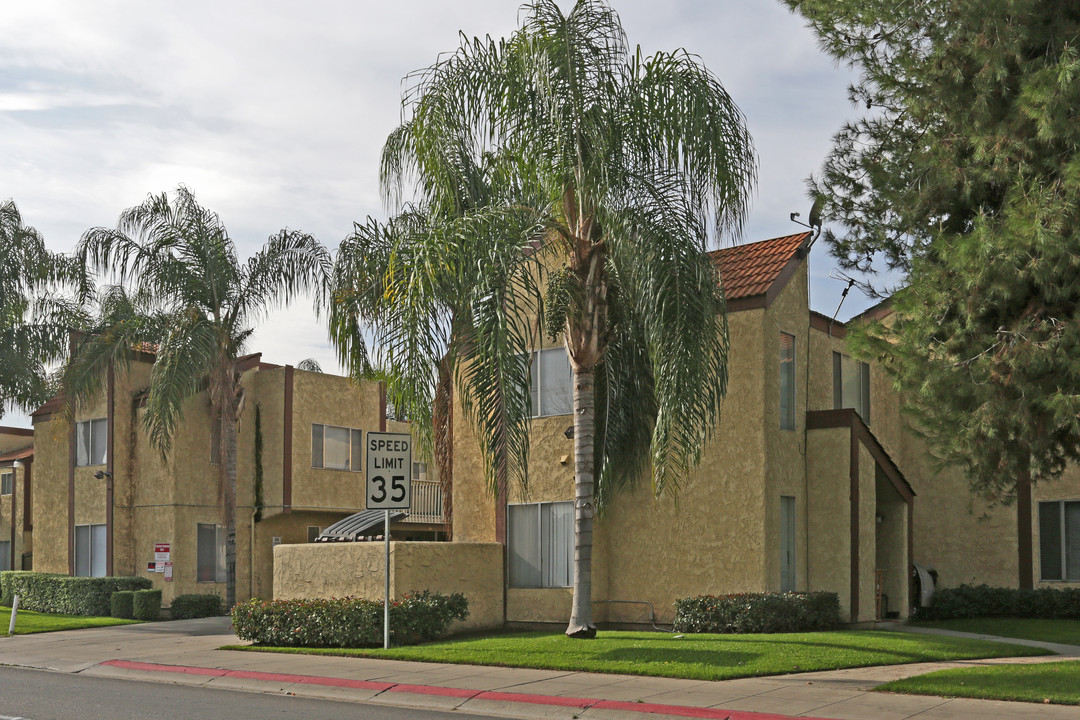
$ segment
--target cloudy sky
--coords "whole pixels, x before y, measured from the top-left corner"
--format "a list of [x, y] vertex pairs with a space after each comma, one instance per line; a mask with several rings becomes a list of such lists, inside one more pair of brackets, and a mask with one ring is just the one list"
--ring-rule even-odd
[[[41, 230], [52, 249], [68, 252], [88, 227], [114, 224], [120, 211], [181, 183], [192, 189], [201, 203], [220, 214], [245, 258], [282, 226], [309, 231], [332, 249], [365, 215], [385, 216], [378, 189], [378, 158], [384, 138], [400, 121], [401, 78], [458, 46], [458, 34], [502, 36], [517, 27], [518, 0], [402, 0], [376, 3], [364, 0], [138, 2], [123, 0], [37, 0], [0, 4], [0, 197], [13, 197], [27, 223]], [[855, 114], [845, 96], [851, 74], [824, 56], [803, 23], [774, 0], [613, 0], [630, 40], [646, 53], [682, 47], [701, 56], [746, 114], [760, 157], [760, 181], [743, 241], [751, 241], [799, 231], [787, 217], [793, 211], [809, 214], [804, 179], [821, 165], [836, 129]], [[324, 331], [306, 307], [274, 312], [250, 344], [270, 362], [291, 363], [313, 356], [329, 371], [337, 368]], [[832, 315], [844, 283], [828, 277], [834, 265], [821, 246], [811, 256], [813, 308]], [[872, 303], [853, 290], [839, 316], [844, 319]], [[4, 424], [25, 424], [24, 416], [8, 415]]]

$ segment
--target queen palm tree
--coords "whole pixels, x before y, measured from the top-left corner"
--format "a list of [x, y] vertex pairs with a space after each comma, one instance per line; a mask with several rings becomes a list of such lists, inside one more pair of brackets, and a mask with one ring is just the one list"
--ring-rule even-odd
[[66, 352], [69, 328], [81, 324], [83, 318], [76, 303], [54, 293], [58, 285], [75, 280], [74, 267], [67, 259], [49, 252], [40, 233], [32, 227], [25, 225], [16, 204], [9, 199], [0, 203], [0, 417], [9, 409], [16, 407], [29, 408], [47, 400], [51, 390], [47, 370], [48, 363], [61, 360]]
[[98, 332], [89, 334], [77, 349], [65, 373], [64, 390], [69, 402], [77, 404], [99, 390], [102, 376], [110, 365], [127, 367], [139, 343], [151, 341], [156, 347], [143, 423], [153, 445], [168, 455], [185, 399], [207, 390], [212, 417], [221, 419], [219, 485], [226, 536], [227, 606], [236, 602], [235, 525], [237, 425], [244, 408], [245, 391], [238, 362], [256, 325], [271, 308], [291, 302], [299, 293], [314, 292], [318, 309], [332, 262], [326, 249], [310, 235], [284, 230], [270, 237], [264, 247], [246, 262], [239, 261], [235, 246], [218, 215], [200, 206], [189, 190], [181, 185], [171, 201], [167, 194], [151, 195], [142, 204], [122, 212], [116, 229], [96, 227], [84, 233], [76, 252], [85, 266], [115, 273], [117, 281], [131, 292], [115, 291], [108, 295]]
[[[384, 183], [398, 197], [407, 181], [419, 179], [421, 187], [449, 176], [446, 147], [463, 147], [465, 157], [499, 156], [501, 169], [540, 200], [552, 273], [548, 278], [544, 322], [549, 332], [563, 338], [574, 374], [575, 512], [574, 598], [567, 635], [594, 637], [590, 606], [592, 526], [595, 509], [621, 484], [631, 482], [650, 466], [655, 492], [673, 491], [699, 459], [701, 448], [715, 427], [726, 386], [727, 335], [723, 296], [716, 271], [704, 255], [709, 236], [740, 231], [757, 167], [742, 114], [713, 74], [685, 50], [645, 56], [629, 47], [617, 14], [602, 0], [581, 0], [565, 15], [553, 0], [535, 0], [525, 5], [521, 28], [507, 40], [464, 39], [457, 51], [415, 75], [405, 97], [406, 123], [384, 162]], [[494, 460], [489, 471], [513, 467], [523, 477], [525, 461], [520, 457]], [[476, 334], [496, 352], [511, 355], [519, 349]], [[506, 427], [496, 423], [479, 428], [482, 443]], [[527, 442], [493, 447], [521, 453]], [[465, 272], [487, 274], [487, 268], [474, 265]], [[521, 394], [507, 393], [507, 401], [522, 402]], [[528, 414], [527, 408], [513, 408], [513, 417]]]

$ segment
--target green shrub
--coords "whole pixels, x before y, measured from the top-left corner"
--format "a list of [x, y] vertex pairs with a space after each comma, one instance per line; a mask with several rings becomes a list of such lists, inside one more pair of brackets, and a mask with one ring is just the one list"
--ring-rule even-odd
[[150, 579], [141, 577], [82, 577], [27, 571], [0, 571], [0, 597], [9, 598], [20, 595], [20, 608], [39, 612], [94, 616], [109, 616], [111, 611], [110, 595], [119, 590], [140, 590], [151, 586]]
[[170, 609], [172, 619], [187, 619], [217, 616], [222, 614], [223, 601], [220, 595], [210, 593], [204, 594], [186, 594], [180, 595], [173, 599]]
[[676, 611], [674, 629], [679, 632], [706, 633], [773, 633], [814, 631], [834, 629], [840, 625], [838, 596], [834, 593], [819, 592], [805, 593], [751, 593], [720, 596], [706, 595], [679, 599], [675, 601]]
[[[231, 612], [233, 631], [242, 639], [270, 646], [331, 647], [379, 647], [383, 641], [383, 601], [357, 598], [332, 598], [326, 599], [260, 601], [254, 600], [234, 606]], [[467, 600], [461, 593], [446, 595], [425, 591], [407, 595], [391, 602], [390, 613], [391, 641], [396, 645], [413, 644], [439, 638], [454, 620], [464, 620], [468, 617]]]
[[111, 607], [111, 616], [115, 618], [128, 619], [133, 619], [133, 613], [134, 591], [114, 591], [110, 599]]
[[1080, 619], [1080, 588], [1043, 588], [1026, 590], [982, 585], [967, 585], [936, 590], [930, 607], [917, 608], [916, 617], [920, 620], [937, 620], [988, 617], [1034, 618], [1043, 619]]
[[133, 592], [133, 615], [136, 620], [152, 621], [160, 619], [162, 592], [160, 589], [144, 589]]

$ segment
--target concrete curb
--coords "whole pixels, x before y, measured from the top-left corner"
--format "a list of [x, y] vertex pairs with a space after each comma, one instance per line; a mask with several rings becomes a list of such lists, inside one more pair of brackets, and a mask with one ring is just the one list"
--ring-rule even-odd
[[[187, 676], [191, 675], [269, 683], [318, 686], [371, 691], [378, 693], [396, 693], [461, 699], [463, 703], [473, 701], [575, 708], [582, 710], [608, 710], [716, 720], [792, 720], [795, 716], [724, 709], [558, 696], [476, 690], [426, 685], [405, 684], [255, 671], [247, 671], [118, 660], [109, 660], [99, 665], [126, 670], [151, 673], [169, 673]], [[826, 720], [822, 718], [798, 716], [802, 720]], [[262, 690], [253, 685], [251, 689]]]

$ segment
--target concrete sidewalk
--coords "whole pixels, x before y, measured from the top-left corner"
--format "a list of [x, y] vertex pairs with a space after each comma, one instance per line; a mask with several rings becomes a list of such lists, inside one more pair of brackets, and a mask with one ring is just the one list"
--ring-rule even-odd
[[732, 720], [776, 720], [793, 717], [843, 719], [918, 720], [1060, 718], [1080, 719], [1080, 708], [1035, 704], [883, 694], [868, 691], [882, 682], [948, 667], [1059, 660], [1058, 656], [889, 666], [715, 682], [573, 672], [407, 662], [372, 659], [224, 651], [215, 648], [236, 642], [226, 618], [210, 618], [0, 638], [0, 663], [58, 671], [274, 693], [529, 718], [606, 718], [614, 720], [672, 717], [725, 718]]

